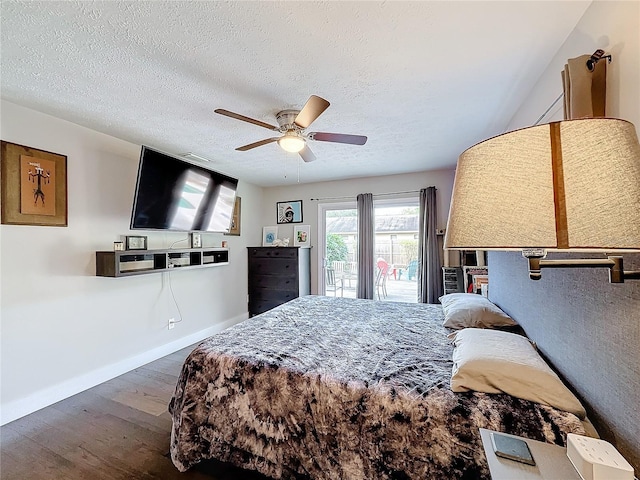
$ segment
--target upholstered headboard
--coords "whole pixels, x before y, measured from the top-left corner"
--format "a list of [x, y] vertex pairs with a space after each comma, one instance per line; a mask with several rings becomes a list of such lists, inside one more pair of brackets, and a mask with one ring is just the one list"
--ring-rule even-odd
[[[640, 471], [640, 281], [628, 281], [623, 284], [609, 284], [607, 269], [543, 269], [541, 281], [533, 281], [528, 278], [528, 264], [519, 252], [490, 252], [488, 257], [489, 271], [489, 298], [519, 322], [530, 338], [537, 343], [539, 349], [573, 388], [584, 403], [591, 419], [603, 439], [612, 443], [635, 468], [636, 476]], [[624, 255], [625, 270], [640, 269], [640, 255]], [[555, 258], [568, 256], [555, 254]]]

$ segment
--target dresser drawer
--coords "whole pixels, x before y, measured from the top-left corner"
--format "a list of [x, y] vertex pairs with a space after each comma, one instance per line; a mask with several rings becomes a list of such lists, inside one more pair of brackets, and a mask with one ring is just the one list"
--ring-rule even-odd
[[284, 291], [272, 289], [257, 289], [249, 293], [249, 302], [251, 303], [255, 302], [272, 301], [278, 301], [281, 303], [283, 303], [296, 298], [300, 295], [295, 291]]
[[265, 312], [283, 303], [279, 301], [257, 301], [255, 302], [249, 302], [249, 310], [250, 316], [254, 316]]
[[250, 295], [249, 307], [249, 311], [251, 315], [256, 315], [267, 311], [280, 305], [296, 298], [298, 295], [290, 292], [288, 295], [271, 298], [257, 298], [254, 296]]
[[298, 265], [296, 259], [286, 258], [266, 258], [258, 257], [249, 259], [249, 270], [252, 275], [292, 276], [297, 275], [297, 271]]
[[298, 248], [281, 248], [267, 247], [265, 248], [255, 247], [248, 249], [249, 254], [249, 258], [289, 258], [293, 259], [297, 258], [298, 254]]
[[257, 274], [252, 276], [249, 280], [249, 291], [266, 288], [277, 290], [298, 291], [299, 285], [298, 279], [294, 272], [290, 275], [275, 275], [267, 274], [269, 275]]

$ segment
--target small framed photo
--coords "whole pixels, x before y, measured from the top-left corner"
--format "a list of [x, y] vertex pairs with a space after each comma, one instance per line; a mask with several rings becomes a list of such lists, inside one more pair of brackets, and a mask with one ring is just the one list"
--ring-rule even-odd
[[299, 225], [294, 227], [294, 246], [299, 246], [306, 247], [310, 246], [310, 225]]
[[278, 230], [278, 226], [267, 226], [263, 228], [263, 237], [262, 246], [272, 246], [274, 242], [277, 238]]
[[147, 250], [147, 236], [125, 236], [125, 250]]
[[277, 205], [277, 224], [292, 223], [302, 223], [303, 219], [302, 212], [302, 200], [294, 200], [296, 201], [278, 202]]

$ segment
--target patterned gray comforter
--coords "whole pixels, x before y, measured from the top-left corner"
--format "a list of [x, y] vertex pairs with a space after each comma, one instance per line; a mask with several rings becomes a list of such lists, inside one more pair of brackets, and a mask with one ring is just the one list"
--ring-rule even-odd
[[478, 429], [482, 427], [564, 445], [566, 432], [585, 434], [581, 421], [572, 414], [505, 395], [474, 393], [453, 393], [449, 387], [452, 365], [452, 348], [446, 336], [449, 331], [442, 326], [442, 308], [438, 305], [413, 304], [308, 296], [290, 302], [226, 330], [204, 341], [187, 357], [169, 407], [172, 416], [171, 457], [177, 468], [182, 472], [204, 459], [215, 458], [277, 478], [352, 479], [373, 479], [490, 478]]

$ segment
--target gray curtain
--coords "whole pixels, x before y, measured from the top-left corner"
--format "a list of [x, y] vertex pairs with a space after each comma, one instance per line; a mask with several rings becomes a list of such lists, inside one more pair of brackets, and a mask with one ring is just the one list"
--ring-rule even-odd
[[436, 192], [436, 188], [432, 186], [425, 189], [420, 189], [420, 205], [419, 218], [418, 263], [419, 267], [418, 276], [418, 302], [431, 304], [438, 303], [438, 298], [443, 294], [442, 281], [442, 270], [440, 252], [436, 231], [437, 227]]
[[357, 298], [368, 299], [374, 299], [374, 267], [375, 263], [374, 242], [375, 216], [373, 201], [373, 195], [369, 193], [357, 195], [358, 235], [358, 269], [357, 292]]

